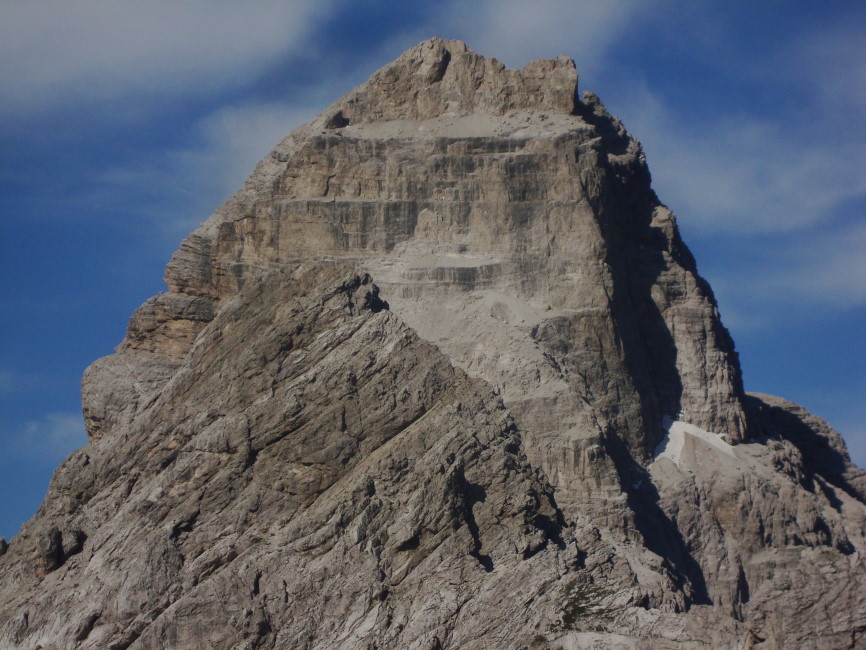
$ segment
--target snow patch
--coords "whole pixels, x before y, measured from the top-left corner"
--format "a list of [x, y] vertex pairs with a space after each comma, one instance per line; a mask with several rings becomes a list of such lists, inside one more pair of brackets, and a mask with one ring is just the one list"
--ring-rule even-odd
[[663, 426], [667, 433], [655, 450], [654, 459], [667, 458], [679, 467], [685, 463], [692, 464], [699, 452], [709, 451], [726, 456], [732, 459], [736, 459], [733, 447], [724, 440], [725, 435], [706, 431], [694, 425], [665, 416], [663, 420]]

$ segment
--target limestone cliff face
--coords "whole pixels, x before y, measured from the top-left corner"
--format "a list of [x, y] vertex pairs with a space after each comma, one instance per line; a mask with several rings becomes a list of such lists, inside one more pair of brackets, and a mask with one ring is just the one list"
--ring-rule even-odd
[[[181, 359], [220, 301], [266, 270], [307, 259], [357, 259], [393, 298], [394, 310], [422, 335], [440, 346], [457, 365], [497, 386], [523, 423], [532, 458], [563, 486], [575, 478], [573, 468], [552, 462], [553, 456], [587, 456], [602, 438], [620, 440], [637, 460], [644, 461], [662, 436], [661, 418], [681, 412], [691, 421], [741, 440], [744, 432], [741, 383], [733, 345], [719, 318], [712, 295], [679, 237], [672, 214], [655, 198], [640, 146], [592, 95], [577, 101], [575, 64], [564, 58], [531, 64], [523, 71], [508, 70], [454, 42], [431, 40], [412, 50], [324, 112], [316, 121], [288, 136], [260, 166], [243, 190], [185, 241], [165, 272], [170, 292], [150, 300], [134, 316], [119, 358], [96, 365], [89, 374], [100, 376], [135, 350]], [[104, 429], [99, 415], [87, 412], [96, 436]], [[481, 332], [492, 345], [477, 346]]]
[[[278, 144], [240, 191], [183, 242], [166, 269], [167, 290], [137, 309], [117, 353], [95, 362], [83, 376], [84, 411], [91, 443], [60, 466], [43, 507], [0, 558], [0, 645], [59, 647], [420, 647], [739, 647], [843, 647], [863, 642], [866, 614], [863, 574], [866, 475], [851, 464], [839, 435], [794, 404], [744, 393], [734, 346], [670, 212], [655, 196], [640, 145], [592, 94], [578, 95], [575, 64], [564, 56], [513, 71], [455, 41], [430, 40], [409, 51]], [[87, 608], [62, 614], [72, 591]]]

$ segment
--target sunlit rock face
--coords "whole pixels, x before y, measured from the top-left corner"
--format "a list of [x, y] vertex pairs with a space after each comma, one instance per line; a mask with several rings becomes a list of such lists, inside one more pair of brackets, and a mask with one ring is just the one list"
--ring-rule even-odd
[[822, 422], [788, 401], [744, 394], [734, 346], [669, 210], [655, 197], [641, 146], [591, 93], [578, 94], [575, 64], [565, 56], [511, 70], [455, 41], [431, 39], [410, 50], [278, 144], [238, 193], [183, 242], [166, 269], [167, 290], [138, 308], [116, 353], [93, 363], [83, 378], [83, 407], [91, 442], [59, 467], [44, 505], [0, 558], [0, 647], [224, 647], [372, 648], [629, 647], [838, 647], [861, 642], [866, 620], [863, 570], [866, 476], [850, 462], [840, 437]]

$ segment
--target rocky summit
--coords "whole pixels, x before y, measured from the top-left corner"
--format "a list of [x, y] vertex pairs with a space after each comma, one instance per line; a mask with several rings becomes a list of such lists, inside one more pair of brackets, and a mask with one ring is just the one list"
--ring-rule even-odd
[[785, 399], [744, 392], [736, 350], [671, 213], [654, 194], [642, 147], [592, 93], [578, 94], [575, 63], [565, 56], [512, 70], [456, 41], [431, 39], [408, 51], [285, 139], [259, 164], [243, 188], [182, 243], [165, 270], [167, 289], [137, 309], [115, 354], [93, 362], [83, 377], [83, 409], [90, 442], [58, 467], [44, 503], [0, 554], [0, 648], [293, 648], [308, 649], [691, 648], [853, 648], [866, 646], [866, 474], [851, 463], [843, 441], [826, 423]]

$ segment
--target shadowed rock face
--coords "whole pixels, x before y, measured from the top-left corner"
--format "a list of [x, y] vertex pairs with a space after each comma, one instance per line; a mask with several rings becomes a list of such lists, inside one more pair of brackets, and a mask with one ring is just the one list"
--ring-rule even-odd
[[866, 476], [850, 462], [840, 437], [823, 422], [783, 399], [744, 395], [734, 346], [670, 212], [653, 193], [641, 146], [591, 93], [578, 96], [576, 66], [565, 56], [511, 70], [455, 41], [430, 40], [409, 51], [278, 144], [239, 192], [184, 241], [166, 269], [167, 290], [138, 308], [115, 355], [95, 361], [83, 377], [83, 406], [91, 443], [60, 465], [43, 506], [0, 557], [0, 646], [115, 648], [187, 647], [428, 648], [564, 647], [802, 647], [861, 643], [866, 622], [863, 582]]

